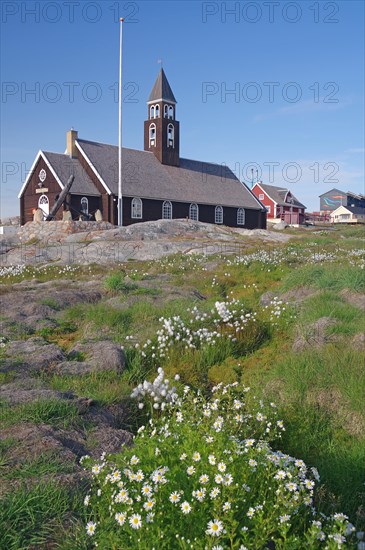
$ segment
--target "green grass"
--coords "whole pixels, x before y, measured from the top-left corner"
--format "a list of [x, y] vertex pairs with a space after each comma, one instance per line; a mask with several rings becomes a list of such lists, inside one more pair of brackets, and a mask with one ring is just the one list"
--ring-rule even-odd
[[61, 548], [66, 524], [72, 514], [81, 517], [84, 511], [81, 498], [77, 495], [72, 495], [69, 487], [62, 486], [52, 481], [48, 481], [29, 488], [25, 486], [11, 492], [4, 498], [0, 507], [0, 534], [1, 548], [13, 550], [24, 550], [32, 548], [47, 548], [46, 544], [59, 542]]
[[291, 271], [284, 280], [282, 287], [283, 291], [303, 286], [336, 291], [347, 289], [355, 292], [359, 292], [365, 290], [365, 273], [361, 268], [353, 266], [327, 264], [329, 265], [310, 265], [302, 266], [298, 269]]
[[77, 406], [73, 403], [62, 400], [41, 400], [12, 406], [4, 401], [0, 402], [0, 425], [7, 427], [22, 422], [30, 422], [36, 424], [46, 423], [56, 427], [61, 427], [65, 428], [79, 425], [81, 420]]
[[52, 453], [46, 453], [31, 461], [25, 461], [15, 467], [13, 467], [2, 474], [3, 479], [9, 480], [35, 478], [40, 479], [44, 476], [50, 476], [63, 473], [71, 473], [74, 469], [74, 465], [70, 463], [65, 463], [56, 455]]
[[104, 286], [107, 290], [127, 292], [136, 290], [139, 286], [133, 283], [129, 283], [124, 280], [124, 274], [120, 272], [116, 272], [111, 274], [106, 277], [104, 282]]

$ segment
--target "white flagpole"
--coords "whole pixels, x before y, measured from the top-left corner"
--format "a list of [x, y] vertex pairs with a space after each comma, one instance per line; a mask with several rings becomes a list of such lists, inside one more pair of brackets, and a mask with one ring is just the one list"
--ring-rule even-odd
[[118, 225], [121, 226], [123, 225], [122, 200], [122, 31], [124, 18], [120, 18], [120, 52], [119, 75], [119, 131], [118, 164]]

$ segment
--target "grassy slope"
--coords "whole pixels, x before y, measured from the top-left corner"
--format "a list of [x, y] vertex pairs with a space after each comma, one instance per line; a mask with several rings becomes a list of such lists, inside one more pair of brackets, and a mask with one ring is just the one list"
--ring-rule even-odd
[[[77, 339], [92, 335], [107, 336], [130, 348], [127, 354], [127, 371], [120, 377], [110, 374], [47, 378], [51, 388], [63, 390], [71, 389], [82, 396], [92, 398], [103, 404], [127, 402], [130, 389], [148, 373], [133, 349], [134, 345], [153, 336], [160, 326], [159, 317], [177, 315], [188, 318], [187, 308], [196, 306], [208, 312], [215, 301], [231, 297], [243, 300], [248, 309], [258, 309], [260, 295], [270, 290], [276, 294], [303, 287], [312, 287], [314, 293], [298, 308], [295, 319], [260, 338], [246, 353], [233, 357], [231, 348], [175, 356], [164, 365], [168, 373], [180, 371], [185, 381], [198, 385], [240, 379], [254, 388], [257, 394], [278, 403], [286, 426], [285, 439], [279, 443], [282, 450], [304, 459], [309, 465], [318, 467], [323, 482], [318, 504], [324, 511], [343, 510], [359, 528], [364, 527], [365, 429], [365, 389], [363, 352], [353, 349], [350, 342], [353, 335], [364, 330], [364, 316], [362, 310], [348, 302], [338, 293], [347, 288], [355, 294], [364, 290], [364, 270], [343, 261], [347, 250], [363, 247], [362, 228], [342, 228], [338, 231], [316, 235], [299, 234], [291, 244], [300, 256], [303, 249], [309, 247], [314, 253], [339, 254], [343, 259], [303, 265], [295, 261], [278, 265], [257, 263], [232, 265], [226, 260], [209, 258], [207, 264], [177, 257], [157, 262], [125, 264], [123, 272], [145, 289], [142, 293], [132, 282], [124, 283], [117, 269], [108, 274], [99, 268], [79, 270], [69, 276], [75, 278], [90, 278], [90, 272], [99, 277], [105, 277], [106, 298], [115, 300], [114, 306], [101, 304], [70, 307], [64, 315], [66, 330], [51, 331], [43, 335], [67, 348]], [[44, 517], [45, 532], [52, 531], [61, 548], [72, 547], [72, 543], [59, 534], [66, 494], [54, 492], [50, 498], [49, 484], [33, 489], [40, 492], [39, 504], [34, 508], [31, 500], [20, 491], [6, 500], [0, 523], [14, 526], [8, 548], [25, 548], [25, 536], [34, 541], [43, 535], [39, 525]], [[326, 331], [331, 341], [319, 349], [311, 348], [298, 354], [291, 350], [297, 332], [305, 333], [309, 324], [322, 317], [332, 317], [337, 323]], [[24, 470], [19, 477], [38, 471], [42, 475], [44, 463]], [[180, 296], [166, 295], [163, 288], [167, 284], [180, 290]], [[68, 526], [70, 541], [78, 531], [77, 522], [71, 522]], [[69, 502], [75, 518], [79, 513], [73, 495]], [[42, 279], [57, 278], [57, 269], [42, 275]], [[191, 291], [198, 290], [207, 300], [200, 301]], [[18, 410], [17, 414], [22, 418], [26, 412]], [[2, 452], [6, 461], [6, 443]], [[83, 548], [82, 536], [77, 547]], [[77, 323], [77, 331], [69, 328]], [[161, 279], [161, 274], [166, 274], [168, 279]]]

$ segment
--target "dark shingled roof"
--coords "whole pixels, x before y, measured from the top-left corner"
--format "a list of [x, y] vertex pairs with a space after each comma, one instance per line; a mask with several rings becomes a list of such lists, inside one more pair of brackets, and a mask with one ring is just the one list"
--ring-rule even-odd
[[344, 209], [345, 208], [352, 213], [356, 215], [365, 215], [365, 208], [361, 207], [355, 207], [343, 205]]
[[278, 187], [259, 183], [260, 187], [269, 195], [271, 199], [275, 201], [278, 205], [283, 206], [295, 206], [301, 208], [307, 208], [292, 194], [294, 193], [290, 192], [291, 197], [294, 202], [285, 202], [285, 197], [288, 191], [288, 189]]
[[91, 195], [100, 196], [100, 193], [86, 172], [82, 167], [77, 159], [72, 158], [66, 154], [62, 154], [42, 151], [42, 152], [54, 170], [63, 185], [65, 186], [70, 175], [74, 174], [74, 180], [72, 184], [70, 192], [74, 194]]
[[[186, 159], [180, 159], [180, 166], [176, 167], [161, 164], [152, 152], [123, 148], [123, 161], [122, 165], [123, 175], [123, 195], [132, 197], [200, 203], [225, 206], [240, 207], [263, 210], [262, 206], [247, 187], [242, 184], [228, 167], [215, 164]], [[77, 142], [91, 163], [113, 194], [118, 195], [118, 147], [79, 139]]]
[[158, 75], [149, 97], [148, 102], [164, 99], [166, 101], [176, 103], [176, 100], [170, 86], [165, 74], [165, 73], [162, 67]]

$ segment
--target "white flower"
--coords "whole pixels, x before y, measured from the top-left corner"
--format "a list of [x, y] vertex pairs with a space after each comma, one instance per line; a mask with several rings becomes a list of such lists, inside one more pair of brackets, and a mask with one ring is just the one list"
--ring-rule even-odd
[[223, 505], [223, 511], [227, 511], [231, 509], [231, 503], [228, 501], [226, 501]]
[[250, 518], [252, 518], [255, 512], [255, 509], [251, 507], [250, 507], [246, 515]]
[[194, 452], [193, 457], [192, 455], [192, 460], [196, 462], [200, 461], [201, 457], [201, 456], [199, 452]]
[[178, 503], [180, 501], [181, 497], [179, 493], [175, 491], [176, 492], [171, 493], [169, 497], [170, 502], [176, 504], [174, 503]]
[[146, 510], [151, 510], [155, 504], [155, 500], [151, 499], [149, 499], [143, 504], [143, 508]]
[[120, 524], [118, 525], [122, 525], [124, 524], [126, 519], [126, 515], [123, 513], [116, 513], [115, 516], [116, 521]]
[[89, 505], [90, 499], [90, 495], [87, 495], [84, 500], [84, 505], [87, 506]]
[[211, 465], [215, 465], [216, 463], [216, 459], [214, 455], [212, 454], [208, 456], [208, 460]]
[[285, 523], [289, 521], [290, 519], [290, 515], [286, 514], [285, 514], [281, 516], [280, 517], [280, 523]]
[[190, 504], [186, 501], [184, 501], [180, 506], [181, 509], [184, 514], [186, 514], [190, 513], [191, 509], [191, 508]]
[[135, 529], [140, 529], [142, 526], [141, 516], [138, 514], [133, 514], [129, 519], [129, 523], [132, 528]]
[[195, 472], [196, 471], [194, 466], [189, 466], [187, 469], [187, 474], [190, 476], [194, 474]]
[[220, 472], [225, 472], [226, 468], [226, 466], [224, 462], [220, 462], [217, 467]]
[[223, 530], [223, 524], [220, 520], [216, 519], [212, 520], [214, 521], [209, 521], [207, 527], [206, 534], [213, 536], [220, 536]]
[[134, 455], [133, 455], [130, 460], [130, 464], [133, 465], [135, 465], [139, 463], [140, 461], [138, 457]]
[[202, 474], [204, 475], [201, 475], [199, 479], [200, 483], [205, 484], [207, 484], [209, 481], [209, 476], [206, 474]]
[[96, 523], [92, 522], [88, 522], [86, 526], [86, 531], [89, 536], [93, 536], [95, 532], [96, 528]]
[[211, 490], [210, 495], [210, 496], [213, 500], [214, 499], [219, 495], [220, 491], [221, 490], [217, 487], [215, 487]]

